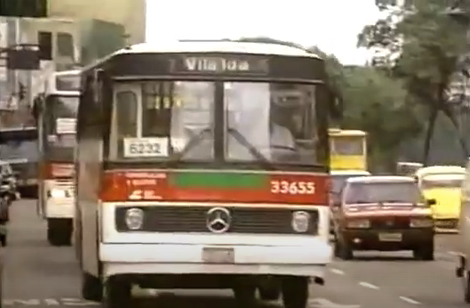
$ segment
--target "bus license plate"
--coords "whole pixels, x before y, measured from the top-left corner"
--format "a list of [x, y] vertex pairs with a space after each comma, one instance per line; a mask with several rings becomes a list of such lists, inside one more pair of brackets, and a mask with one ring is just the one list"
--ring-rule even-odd
[[217, 263], [221, 264], [234, 263], [234, 249], [232, 248], [207, 247], [206, 247], [204, 247], [202, 251], [202, 258], [203, 262], [208, 263]]
[[379, 240], [383, 242], [398, 242], [402, 241], [402, 234], [400, 233], [380, 233], [379, 236]]

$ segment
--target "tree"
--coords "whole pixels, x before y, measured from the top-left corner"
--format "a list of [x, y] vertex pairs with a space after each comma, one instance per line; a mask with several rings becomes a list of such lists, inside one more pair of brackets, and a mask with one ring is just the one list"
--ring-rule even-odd
[[375, 57], [374, 61], [375, 65], [387, 70], [393, 77], [401, 80], [407, 93], [406, 100], [409, 105], [421, 105], [427, 113], [427, 127], [423, 152], [423, 163], [426, 164], [428, 160], [431, 140], [437, 116], [441, 112], [451, 121], [457, 132], [462, 149], [466, 157], [470, 156], [464, 139], [458, 131], [458, 124], [452, 107], [449, 103], [448, 90], [457, 69], [461, 55], [469, 51], [466, 37], [467, 26], [447, 14], [448, 2], [441, 0], [415, 0], [412, 4], [405, 7], [399, 7], [391, 0], [376, 0], [377, 5], [380, 9], [388, 11], [388, 15], [374, 24], [366, 26], [358, 37], [358, 45], [380, 52], [380, 56]]
[[415, 106], [406, 103], [406, 93], [400, 81], [390, 78], [386, 72], [370, 67], [350, 67], [344, 69], [345, 83], [343, 89], [343, 95], [345, 99], [345, 116], [343, 120], [343, 127], [363, 130], [368, 132], [369, 154], [372, 169], [393, 170], [398, 156], [399, 147], [405, 138], [412, 138], [418, 135], [421, 131], [422, 126], [419, 111]]

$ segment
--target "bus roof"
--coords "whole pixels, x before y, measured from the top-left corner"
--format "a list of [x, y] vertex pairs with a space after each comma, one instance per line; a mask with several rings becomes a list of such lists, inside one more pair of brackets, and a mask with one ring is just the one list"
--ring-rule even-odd
[[274, 55], [292, 57], [302, 57], [318, 59], [322, 59], [321, 57], [304, 49], [294, 47], [281, 44], [269, 43], [230, 41], [178, 41], [151, 43], [142, 43], [129, 46], [119, 50], [103, 58], [99, 59], [85, 67], [80, 71], [83, 72], [92, 69], [111, 58], [117, 55], [132, 54], [165, 53], [232, 53], [262, 55]]
[[54, 72], [54, 76], [61, 76], [76, 75], [80, 75], [81, 71], [82, 70], [75, 69], [77, 70], [70, 70], [60, 71], [56, 71]]
[[466, 169], [460, 166], [430, 166], [428, 167], [424, 167], [420, 169], [415, 173], [418, 177], [426, 175], [435, 174], [435, 175], [440, 174], [456, 173], [460, 173], [464, 174]]
[[174, 41], [167, 43], [143, 43], [130, 46], [117, 51], [113, 54], [152, 53], [212, 53], [236, 53], [285, 56], [302, 57], [320, 58], [319, 56], [304, 49], [294, 47], [281, 44], [269, 43], [248, 42], [230, 41]]
[[359, 130], [351, 130], [337, 129], [333, 128], [332, 130], [330, 127], [329, 131], [328, 131], [330, 136], [366, 136], [367, 134], [367, 132]]
[[80, 91], [50, 91], [52, 92], [47, 92], [47, 96], [53, 96], [70, 97], [76, 97], [80, 96]]

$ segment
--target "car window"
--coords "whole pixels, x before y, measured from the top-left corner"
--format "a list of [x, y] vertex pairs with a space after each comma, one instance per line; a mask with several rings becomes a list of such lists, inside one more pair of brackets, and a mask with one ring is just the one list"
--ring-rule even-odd
[[359, 182], [355, 183], [349, 183], [345, 192], [345, 204], [362, 204], [382, 202], [411, 203], [425, 205], [424, 199], [418, 187], [415, 183], [407, 182], [378, 182], [370, 183]]

